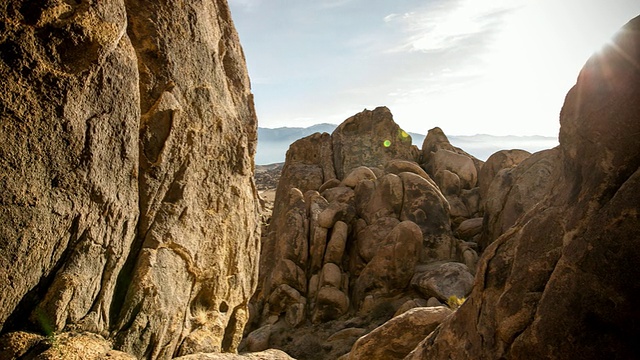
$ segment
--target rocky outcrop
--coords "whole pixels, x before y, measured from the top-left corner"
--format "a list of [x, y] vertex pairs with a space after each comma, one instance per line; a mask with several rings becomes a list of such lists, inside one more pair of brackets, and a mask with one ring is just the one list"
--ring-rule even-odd
[[556, 169], [560, 165], [559, 158], [560, 153], [558, 149], [550, 149], [533, 154], [517, 166], [503, 169], [496, 174], [483, 198], [484, 208], [484, 217], [482, 235], [477, 242], [481, 249], [485, 249], [496, 239], [514, 225], [519, 218], [532, 209], [549, 194], [554, 183], [553, 175]]
[[[344, 354], [358, 338], [389, 318], [403, 306], [405, 310], [426, 300], [419, 285], [411, 285], [419, 265], [438, 261], [444, 266], [449, 262], [467, 262], [474, 268], [477, 255], [473, 248], [453, 235], [448, 202], [436, 183], [416, 162], [418, 150], [412, 146], [410, 137], [397, 126], [387, 108], [378, 108], [372, 111], [367, 110], [348, 119], [330, 135], [317, 133], [294, 142], [289, 149], [276, 195], [273, 215], [263, 244], [259, 286], [251, 304], [252, 332], [248, 334], [244, 350], [257, 351], [272, 347], [280, 348], [301, 359], [335, 358]], [[460, 277], [467, 286], [457, 287], [456, 294], [463, 297], [471, 290], [472, 274], [463, 263], [457, 263], [466, 270], [447, 274], [454, 282]], [[424, 272], [417, 283], [426, 283], [433, 274]]]
[[197, 352], [233, 351], [240, 341], [247, 316], [247, 303], [256, 285], [259, 226], [256, 217], [256, 191], [252, 181], [256, 131], [256, 119], [243, 54], [225, 1], [197, 2], [182, 6], [166, 1], [116, 0], [89, 2], [13, 0], [1, 7], [0, 61], [2, 124], [0, 135], [0, 251], [0, 326], [3, 332], [24, 329], [48, 332], [70, 330], [97, 332], [114, 341], [115, 347], [142, 358], [165, 358]]
[[569, 92], [561, 113], [560, 147], [542, 156], [552, 166], [547, 194], [508, 230], [488, 247], [481, 258], [473, 291], [465, 303], [405, 359], [538, 358], [573, 359], [578, 354], [585, 359], [620, 358], [639, 358], [640, 351], [633, 335], [640, 333], [640, 317], [636, 308], [640, 272], [635, 264], [640, 261], [638, 205], [640, 201], [640, 144], [632, 134], [640, 133], [640, 19], [636, 18], [624, 27], [613, 42], [589, 60], [581, 72], [576, 85]]
[[395, 159], [417, 160], [418, 150], [412, 146], [411, 137], [394, 122], [390, 110], [385, 107], [379, 107], [372, 111], [366, 110], [349, 118], [336, 128], [332, 134], [333, 154], [337, 177], [341, 179], [355, 168], [359, 166], [377, 167]]
[[523, 150], [513, 149], [515, 150], [502, 150], [492, 154], [482, 166], [478, 175], [478, 186], [480, 189], [480, 194], [481, 198], [485, 199], [490, 186], [497, 174], [503, 169], [511, 168], [516, 166], [529, 157], [532, 154]]
[[479, 174], [484, 163], [462, 150], [451, 145], [447, 137], [441, 129], [436, 127], [430, 130], [424, 140], [421, 155], [422, 166], [434, 181], [445, 196], [450, 206], [450, 212], [454, 221], [454, 227], [466, 219], [481, 216], [482, 209], [480, 204]]

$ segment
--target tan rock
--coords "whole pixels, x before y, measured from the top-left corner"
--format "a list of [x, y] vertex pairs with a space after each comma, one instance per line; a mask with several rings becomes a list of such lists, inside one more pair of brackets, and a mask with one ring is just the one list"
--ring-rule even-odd
[[380, 217], [372, 225], [368, 225], [357, 232], [356, 239], [356, 243], [359, 256], [366, 262], [370, 262], [381, 246], [385, 245], [384, 242], [388, 235], [400, 222], [396, 217]]
[[316, 273], [320, 270], [323, 263], [324, 256], [328, 240], [328, 229], [319, 226], [314, 228], [313, 235], [311, 239], [310, 264], [310, 270], [312, 274]]
[[491, 155], [483, 165], [478, 175], [478, 185], [480, 189], [480, 197], [485, 198], [493, 180], [500, 170], [514, 167], [532, 155], [527, 151], [515, 149], [513, 150], [501, 150]]
[[476, 169], [476, 173], [479, 173], [482, 166], [484, 163], [461, 149], [451, 145], [447, 137], [439, 127], [429, 130], [423, 142], [421, 156], [421, 162], [427, 171], [435, 174], [436, 170], [432, 172], [433, 168], [428, 168], [431, 166], [430, 161], [431, 161], [432, 153], [435, 153], [440, 150], [446, 150], [466, 157], [472, 160]]
[[[106, 331], [112, 323], [109, 317], [116, 282], [135, 237], [140, 208], [138, 198], [140, 108], [139, 75], [135, 50], [127, 35], [127, 9], [122, 1], [83, 4], [82, 12], [66, 4], [4, 2], [0, 10], [0, 18], [13, 20], [2, 28], [0, 103], [2, 108], [2, 129], [0, 133], [0, 187], [0, 294], [0, 329], [23, 329], [32, 321], [37, 328], [37, 315], [28, 313], [37, 307], [56, 332], [84, 320], [92, 330]], [[38, 297], [27, 295], [39, 285]], [[67, 11], [74, 11], [74, 17], [64, 17]]]
[[[461, 189], [470, 189], [476, 186], [477, 178], [477, 170], [474, 162], [470, 156], [463, 155], [449, 150], [440, 149], [437, 152], [430, 154], [429, 161], [429, 168], [431, 169], [431, 173], [437, 175], [439, 171], [447, 170], [459, 176]], [[440, 186], [437, 176], [435, 177], [436, 182]]]
[[470, 217], [482, 217], [484, 210], [481, 206], [481, 201], [480, 188], [476, 187], [472, 189], [463, 189], [460, 194], [460, 198], [465, 205], [468, 211]]
[[373, 182], [373, 191], [368, 190], [368, 182], [364, 183], [356, 189], [356, 204], [357, 210], [361, 217], [366, 220], [368, 224], [373, 224], [378, 219], [382, 217], [392, 217], [399, 218], [401, 213], [403, 198], [403, 184], [401, 178], [393, 174], [388, 174]]
[[404, 190], [402, 208], [400, 220], [405, 221], [411, 221], [418, 225], [422, 233], [423, 240], [421, 261], [427, 261], [430, 259], [451, 259], [454, 248], [450, 225], [449, 204], [437, 187], [433, 185], [422, 177], [412, 173], [401, 173], [399, 176], [403, 183]]
[[438, 299], [434, 297], [430, 297], [427, 301], [427, 307], [434, 307], [441, 306], [443, 305]]
[[343, 329], [331, 335], [327, 340], [328, 343], [354, 339], [353, 340], [354, 342], [358, 338], [364, 335], [368, 331], [363, 328], [349, 328]]
[[382, 165], [393, 159], [414, 160], [417, 154], [411, 144], [411, 137], [399, 127], [393, 120], [391, 112], [385, 107], [379, 107], [372, 111], [366, 110], [349, 118], [336, 128], [332, 134], [334, 161], [337, 178], [342, 179], [354, 169], [360, 166], [375, 167]]
[[176, 358], [174, 360], [295, 360], [283, 351], [275, 349], [268, 349], [268, 350], [252, 353], [242, 354], [220, 353], [202, 353], [189, 355]]
[[345, 249], [347, 241], [348, 231], [348, 225], [341, 221], [337, 221], [332, 230], [331, 236], [327, 246], [324, 259], [324, 264], [328, 263], [341, 264]]
[[409, 310], [420, 307], [426, 307], [427, 305], [427, 300], [420, 298], [414, 298], [416, 299], [412, 299], [408, 300], [401, 305], [396, 312], [395, 311], [394, 317], [398, 316], [408, 311]]
[[[235, 339], [242, 336], [248, 299], [255, 288], [259, 242], [259, 225], [256, 218], [257, 198], [253, 180], [253, 157], [256, 141], [256, 119], [244, 57], [225, 2], [193, 4], [192, 12], [164, 3], [126, 3], [127, 33], [136, 51], [139, 81], [124, 75], [140, 93], [141, 121], [133, 131], [140, 134], [140, 167], [138, 180], [140, 217], [137, 226], [137, 236], [129, 258], [130, 268], [125, 268], [114, 291], [122, 297], [121, 309], [110, 310], [106, 307], [92, 306], [96, 314], [120, 313], [114, 326], [116, 347], [135, 355], [162, 359], [171, 358], [192, 329], [183, 321], [190, 308], [199, 306], [218, 311], [223, 303], [227, 310], [222, 318], [223, 329], [215, 340], [224, 351], [234, 351]], [[110, 107], [123, 108], [119, 102], [106, 102]], [[103, 283], [101, 294], [109, 293], [109, 285]], [[105, 315], [98, 315], [91, 322], [99, 324]], [[132, 94], [125, 88], [115, 89], [120, 94]], [[89, 262], [95, 262], [96, 257], [91, 254]], [[105, 161], [112, 162], [114, 157], [105, 157]], [[114, 144], [114, 138], [109, 138], [107, 144]], [[121, 123], [120, 117], [115, 115], [114, 120]], [[124, 31], [118, 31], [116, 36], [123, 36]], [[75, 293], [90, 293], [78, 289]]]
[[[329, 205], [325, 198], [321, 196], [314, 196], [309, 199], [309, 254], [310, 270], [312, 274], [317, 273], [321, 268], [327, 242], [328, 229], [319, 226], [318, 221], [319, 216]], [[266, 256], [268, 253], [263, 250]]]
[[337, 264], [331, 263], [327, 263], [323, 266], [320, 278], [320, 287], [331, 286], [340, 289], [342, 282], [342, 273], [340, 269]]
[[410, 310], [390, 320], [366, 335], [357, 340], [350, 352], [348, 360], [368, 359], [402, 359], [407, 355], [453, 311], [445, 307], [418, 307]]
[[91, 333], [86, 333], [66, 332], [46, 337], [20, 332], [16, 332], [3, 335], [0, 339], [1, 348], [0, 353], [3, 359], [17, 359], [28, 354], [36, 354], [37, 359], [48, 360], [68, 359], [73, 360], [98, 359], [135, 360], [134, 356], [116, 350], [112, 350], [112, 345], [109, 341], [98, 335]]
[[427, 297], [434, 297], [441, 301], [446, 303], [450, 296], [455, 296], [458, 298], [464, 298], [470, 293], [473, 287], [474, 278], [466, 265], [454, 262], [448, 262], [444, 263], [436, 263], [427, 265], [417, 271], [410, 283], [419, 291]]
[[534, 207], [548, 195], [554, 183], [553, 174], [559, 164], [560, 151], [556, 149], [542, 151], [532, 155], [515, 167], [501, 170], [494, 178], [484, 200], [485, 220], [485, 225], [479, 244], [481, 249], [485, 249], [496, 239], [516, 223], [519, 218]]
[[481, 233], [483, 224], [483, 218], [474, 218], [463, 221], [456, 230], [456, 234], [458, 238], [465, 240], [471, 240], [475, 236]]
[[337, 202], [349, 204], [354, 203], [355, 199], [355, 194], [354, 190], [349, 187], [345, 186], [336, 187], [329, 189], [325, 190], [322, 195], [329, 203], [333, 202]]
[[322, 184], [318, 190], [321, 194], [322, 193], [325, 191], [335, 187], [340, 186], [341, 182], [341, 181], [335, 178], [328, 180], [324, 183]]
[[434, 174], [435, 182], [437, 183], [439, 188], [444, 195], [459, 195], [462, 188], [461, 184], [461, 180], [457, 174], [446, 169], [440, 169]]
[[328, 207], [318, 215], [318, 225], [325, 228], [329, 229], [333, 227], [338, 221], [349, 223], [355, 216], [355, 208], [348, 204], [338, 202], [330, 203]]
[[385, 245], [380, 247], [373, 259], [368, 263], [356, 281], [353, 291], [353, 296], [356, 306], [360, 304], [369, 293], [374, 292], [380, 295], [388, 295], [392, 289], [405, 289], [413, 275], [415, 266], [419, 260], [422, 236], [419, 228], [414, 222], [404, 221], [399, 224], [392, 230], [384, 241]]
[[18, 359], [23, 358], [26, 353], [40, 343], [45, 340], [45, 337], [41, 335], [19, 331], [20, 332], [12, 332], [0, 336], [0, 359]]
[[414, 173], [423, 177], [428, 180], [432, 180], [429, 176], [416, 162], [396, 159], [390, 161], [386, 164], [384, 169], [386, 173], [396, 174], [397, 175], [403, 172], [409, 172]]
[[374, 180], [377, 178], [371, 169], [365, 166], [361, 166], [354, 169], [342, 180], [341, 185], [346, 187], [355, 188], [358, 183], [363, 180]]
[[314, 323], [323, 322], [336, 319], [347, 312], [349, 307], [349, 300], [346, 294], [335, 287], [328, 286], [320, 288], [316, 297], [316, 305], [312, 319]]

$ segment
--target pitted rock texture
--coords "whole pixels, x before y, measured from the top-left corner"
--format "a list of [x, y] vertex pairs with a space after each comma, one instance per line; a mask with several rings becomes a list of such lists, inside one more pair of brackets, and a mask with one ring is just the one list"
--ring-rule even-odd
[[0, 137], [0, 257], [0, 327], [4, 333], [12, 330], [55, 331], [70, 329], [100, 333], [114, 341], [115, 347], [141, 358], [167, 358], [195, 352], [232, 351], [238, 346], [247, 317], [247, 303], [256, 286], [259, 227], [256, 216], [257, 196], [252, 177], [256, 135], [256, 119], [244, 57], [225, 1], [191, 2], [179, 6], [170, 1], [112, 0], [93, 2], [13, 0], [0, 7], [0, 77], [1, 130]]
[[638, 205], [640, 201], [640, 144], [632, 134], [640, 133], [640, 17], [628, 23], [610, 44], [587, 62], [566, 98], [561, 114], [560, 146], [549, 162], [553, 164], [548, 193], [534, 207], [488, 247], [481, 258], [473, 291], [465, 303], [413, 351], [406, 359], [467, 359], [490, 358], [519, 359], [541, 358], [574, 359], [577, 353], [583, 359], [621, 358], [626, 359], [639, 358], [640, 350], [633, 334], [640, 333], [640, 316], [637, 310], [640, 271], [636, 264], [640, 261]]

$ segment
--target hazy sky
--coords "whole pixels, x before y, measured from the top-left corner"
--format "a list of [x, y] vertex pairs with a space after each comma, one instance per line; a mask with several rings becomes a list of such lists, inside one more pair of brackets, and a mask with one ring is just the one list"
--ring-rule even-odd
[[325, 122], [338, 124], [357, 112], [383, 105], [390, 108], [397, 123], [405, 130], [423, 133], [437, 125], [450, 135], [471, 135], [481, 133], [499, 135], [558, 135], [559, 113], [566, 93], [574, 83], [583, 64], [591, 54], [601, 48], [622, 25], [640, 13], [640, 0], [314, 0], [229, 0], [234, 20], [246, 55], [260, 127], [302, 127]]

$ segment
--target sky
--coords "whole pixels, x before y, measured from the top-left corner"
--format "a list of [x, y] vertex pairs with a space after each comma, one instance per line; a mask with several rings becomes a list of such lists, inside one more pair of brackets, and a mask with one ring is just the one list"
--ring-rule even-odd
[[621, 26], [640, 13], [640, 1], [633, 0], [229, 0], [233, 18], [245, 53], [260, 127], [305, 127], [320, 123], [338, 124], [360, 111], [381, 106], [389, 107], [396, 121], [404, 130], [423, 134], [438, 125], [448, 135], [534, 135], [557, 136], [559, 129], [559, 115], [566, 93], [574, 84], [581, 68], [589, 57], [607, 43]]

